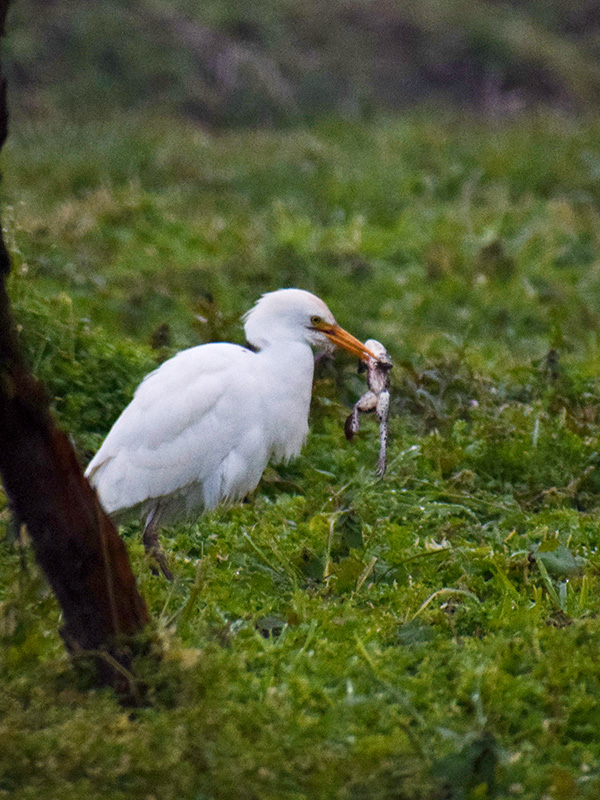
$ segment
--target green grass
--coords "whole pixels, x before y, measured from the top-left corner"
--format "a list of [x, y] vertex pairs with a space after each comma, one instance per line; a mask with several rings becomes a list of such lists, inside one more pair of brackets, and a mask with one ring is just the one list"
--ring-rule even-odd
[[599, 216], [600, 124], [542, 116], [492, 129], [474, 121], [416, 115], [367, 127], [330, 122], [295, 132], [210, 135], [179, 123], [127, 116], [84, 127], [14, 128], [4, 156], [4, 221], [15, 266], [10, 287], [24, 347], [83, 458], [93, 452], [145, 373], [179, 347], [220, 338], [242, 341], [239, 317], [263, 291], [290, 284], [316, 291], [353, 334], [383, 340], [395, 359], [389, 471], [382, 482], [374, 478], [378, 444], [375, 423], [365, 418], [356, 442], [346, 443], [342, 428], [349, 406], [365, 389], [354, 364], [343, 356], [318, 368], [308, 444], [297, 463], [268, 471], [253, 501], [162, 532], [176, 576], [173, 586], [149, 573], [136, 524], [123, 529], [139, 583], [165, 647], [164, 664], [148, 678], [152, 705], [129, 715], [109, 691], [89, 691], [63, 651], [57, 606], [29, 556], [27, 573], [7, 535], [1, 543], [0, 795], [15, 798], [267, 798], [413, 799], [511, 797], [596, 798], [600, 787], [599, 572], [600, 267]]

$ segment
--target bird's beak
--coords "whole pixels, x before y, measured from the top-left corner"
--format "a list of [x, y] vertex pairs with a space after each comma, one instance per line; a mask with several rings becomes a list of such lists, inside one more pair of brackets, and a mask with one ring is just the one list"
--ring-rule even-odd
[[346, 350], [356, 356], [365, 361], [369, 358], [375, 358], [374, 354], [360, 341], [338, 325], [328, 329], [323, 329], [323, 332], [333, 344]]

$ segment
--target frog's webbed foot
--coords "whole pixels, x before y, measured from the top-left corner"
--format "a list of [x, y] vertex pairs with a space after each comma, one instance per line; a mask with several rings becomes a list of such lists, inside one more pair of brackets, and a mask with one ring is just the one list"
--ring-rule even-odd
[[345, 435], [347, 440], [351, 441], [356, 433], [358, 432], [359, 426], [359, 411], [358, 404], [356, 404], [353, 409], [351, 413], [347, 418], [345, 422], [344, 429]]

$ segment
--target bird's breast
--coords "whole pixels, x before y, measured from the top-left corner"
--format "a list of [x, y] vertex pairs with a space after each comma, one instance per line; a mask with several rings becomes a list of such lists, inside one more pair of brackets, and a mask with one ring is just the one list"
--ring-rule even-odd
[[269, 358], [265, 360], [263, 391], [264, 425], [270, 445], [270, 456], [275, 462], [288, 460], [298, 455], [307, 436], [314, 363], [311, 349], [307, 346], [288, 347], [282, 352], [268, 353]]

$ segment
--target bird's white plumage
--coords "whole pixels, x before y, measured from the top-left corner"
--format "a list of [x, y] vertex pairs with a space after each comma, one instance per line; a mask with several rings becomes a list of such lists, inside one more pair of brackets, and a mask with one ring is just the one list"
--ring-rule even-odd
[[250, 344], [261, 349], [257, 351], [227, 343], [205, 344], [181, 352], [144, 378], [130, 403], [120, 416], [85, 472], [98, 492], [101, 503], [108, 512], [118, 518], [137, 512], [148, 513], [160, 503], [162, 520], [188, 518], [219, 503], [241, 499], [255, 488], [269, 460], [282, 461], [298, 455], [307, 434], [314, 361], [311, 346], [326, 350], [331, 346], [327, 335], [312, 324], [316, 318], [340, 330], [326, 305], [317, 297], [303, 290], [287, 289], [264, 295], [245, 317], [245, 332]]

